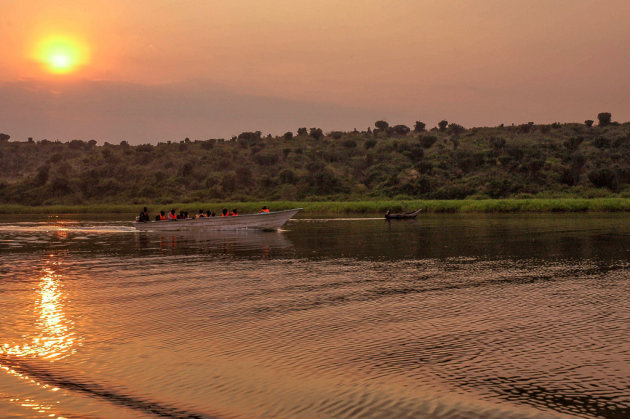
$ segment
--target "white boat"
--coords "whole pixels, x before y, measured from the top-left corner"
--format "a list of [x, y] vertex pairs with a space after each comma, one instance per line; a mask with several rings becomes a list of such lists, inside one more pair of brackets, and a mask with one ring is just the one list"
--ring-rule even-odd
[[196, 218], [197, 219], [180, 219], [173, 221], [166, 220], [164, 221], [134, 222], [133, 224], [136, 229], [142, 231], [211, 231], [234, 230], [276, 230], [283, 226], [286, 222], [301, 210], [301, 208], [287, 210], [270, 212], [269, 213], [249, 214], [223, 217], [221, 216]]

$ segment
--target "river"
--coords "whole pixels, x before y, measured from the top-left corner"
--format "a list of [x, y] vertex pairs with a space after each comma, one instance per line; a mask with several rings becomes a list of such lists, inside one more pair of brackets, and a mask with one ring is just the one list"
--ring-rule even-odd
[[630, 417], [630, 216], [615, 214], [539, 215], [439, 215], [389, 222], [374, 218], [302, 218], [290, 221], [282, 231], [191, 234], [138, 233], [122, 218], [91, 215], [5, 217], [0, 224], [0, 411], [3, 417], [218, 417], [222, 418], [477, 417]]

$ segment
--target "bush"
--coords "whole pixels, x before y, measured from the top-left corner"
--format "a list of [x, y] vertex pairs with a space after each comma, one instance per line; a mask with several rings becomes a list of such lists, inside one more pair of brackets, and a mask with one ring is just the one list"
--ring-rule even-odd
[[618, 181], [616, 173], [612, 170], [608, 168], [601, 168], [589, 172], [588, 177], [592, 184], [598, 188], [605, 187], [609, 189], [615, 193], [618, 189]]
[[447, 127], [449, 121], [443, 120], [439, 122], [438, 125], [440, 131], [445, 131]]
[[459, 135], [462, 133], [466, 131], [466, 129], [461, 125], [454, 123], [450, 123], [452, 124], [449, 124], [448, 128], [451, 133], [455, 135]]
[[337, 140], [341, 139], [343, 135], [343, 132], [339, 131], [333, 131], [329, 133], [329, 136], [334, 139]]
[[309, 135], [310, 136], [315, 139], [318, 140], [322, 138], [323, 137], [323, 133], [322, 129], [318, 128], [310, 128]]
[[357, 146], [357, 144], [355, 140], [351, 139], [347, 139], [342, 142], [342, 145], [347, 148], [353, 148]]
[[414, 127], [414, 132], [418, 133], [423, 132], [424, 132], [426, 128], [426, 124], [420, 121], [416, 121]]
[[602, 149], [610, 147], [610, 140], [604, 137], [599, 137], [595, 138], [592, 142], [593, 146], [598, 147], [596, 148]]
[[284, 140], [292, 140], [293, 138], [293, 133], [291, 132], [286, 132], [283, 136]]
[[420, 143], [422, 147], [427, 148], [427, 149], [432, 147], [438, 139], [436, 136], [430, 135], [427, 135], [419, 137]]
[[585, 120], [584, 123], [587, 127], [592, 127], [592, 126], [594, 122], [593, 120]]
[[307, 128], [303, 127], [304, 128], [298, 128], [297, 133], [298, 136], [305, 136], [309, 133], [308, 132]]
[[607, 112], [601, 112], [603, 113], [599, 113], [597, 117], [599, 122], [599, 126], [606, 126], [610, 124], [611, 122], [611, 113]]
[[386, 121], [382, 120], [378, 120], [380, 121], [376, 121], [375, 124], [376, 128], [380, 130], [381, 131], [386, 131], [388, 127], [389, 129], [389, 125]]
[[393, 127], [393, 132], [397, 135], [403, 136], [409, 134], [411, 130], [410, 129], [410, 128], [405, 125], [397, 125]]
[[373, 139], [369, 139], [365, 141], [364, 144], [365, 149], [370, 149], [374, 147], [377, 143], [377, 141]]

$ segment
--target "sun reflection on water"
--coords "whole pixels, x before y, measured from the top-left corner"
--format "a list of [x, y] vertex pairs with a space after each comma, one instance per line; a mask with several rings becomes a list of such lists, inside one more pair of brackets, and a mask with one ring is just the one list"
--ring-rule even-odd
[[[19, 344], [13, 344], [5, 343], [0, 346], [0, 368], [12, 376], [29, 382], [45, 390], [56, 392], [59, 388], [39, 381], [13, 366], [13, 362], [23, 359], [28, 360], [35, 360], [39, 359], [52, 362], [74, 354], [80, 343], [74, 330], [74, 322], [66, 316], [65, 311], [66, 296], [63, 289], [62, 275], [58, 273], [60, 262], [54, 259], [54, 255], [50, 255], [46, 265], [43, 269], [36, 288], [33, 309], [36, 318], [32, 334], [24, 334], [27, 343]], [[58, 401], [52, 405], [30, 399], [11, 398], [10, 401], [22, 407], [31, 409], [49, 416], [58, 416], [50, 411]]]
[[55, 269], [59, 263], [50, 258], [48, 266], [44, 267], [42, 275], [39, 279], [37, 291], [37, 297], [34, 308], [37, 316], [34, 335], [26, 338], [31, 342], [20, 345], [13, 345], [5, 344], [0, 353], [7, 355], [22, 357], [35, 357], [50, 360], [60, 359], [75, 353], [77, 340], [74, 330], [74, 322], [66, 317], [64, 311], [65, 297], [63, 292], [62, 277]]

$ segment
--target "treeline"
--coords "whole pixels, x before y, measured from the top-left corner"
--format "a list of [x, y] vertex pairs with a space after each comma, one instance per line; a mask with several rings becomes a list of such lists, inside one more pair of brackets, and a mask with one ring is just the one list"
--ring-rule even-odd
[[286, 200], [432, 199], [630, 196], [630, 123], [612, 122], [610, 113], [600, 113], [596, 124], [592, 119], [582, 123], [528, 124], [467, 129], [460, 124], [443, 121], [430, 130], [419, 120], [412, 127], [379, 121], [365, 131], [325, 132], [319, 128], [301, 128], [278, 137], [263, 136], [261, 132], [244, 132], [228, 140], [220, 139], [171, 141], [133, 146], [127, 143], [98, 145], [95, 141], [10, 141], [9, 135], [0, 133], [0, 203], [33, 205], [54, 204], [207, 202], [215, 201]]

